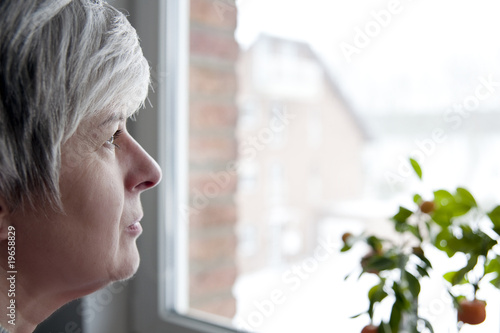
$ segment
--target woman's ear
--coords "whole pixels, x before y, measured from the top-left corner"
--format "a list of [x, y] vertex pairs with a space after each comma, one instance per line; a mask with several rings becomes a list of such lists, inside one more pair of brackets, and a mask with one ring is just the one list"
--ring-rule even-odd
[[8, 220], [9, 212], [6, 202], [2, 196], [0, 196], [0, 241], [6, 240], [7, 238], [8, 232], [8, 228], [10, 224]]

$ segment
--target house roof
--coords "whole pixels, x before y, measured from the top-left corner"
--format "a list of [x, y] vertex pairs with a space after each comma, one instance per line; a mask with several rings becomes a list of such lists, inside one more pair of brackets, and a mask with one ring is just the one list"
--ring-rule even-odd
[[348, 114], [359, 129], [364, 140], [370, 140], [371, 137], [368, 130], [367, 125], [355, 111], [347, 100], [344, 94], [341, 90], [337, 81], [335, 80], [334, 75], [328, 67], [325, 62], [311, 47], [307, 42], [289, 39], [268, 34], [260, 34], [249, 47], [248, 50], [242, 52], [252, 52], [257, 45], [265, 41], [273, 43], [285, 44], [286, 43], [295, 45], [298, 49], [316, 62], [322, 69], [330, 89], [337, 97], [346, 109]]

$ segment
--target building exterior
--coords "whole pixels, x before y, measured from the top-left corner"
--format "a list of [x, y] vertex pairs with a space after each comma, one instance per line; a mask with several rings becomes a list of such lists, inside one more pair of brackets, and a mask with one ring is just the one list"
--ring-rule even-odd
[[238, 65], [238, 100], [239, 114], [237, 132], [239, 149], [238, 170], [239, 184], [236, 198], [238, 210], [239, 262], [240, 275], [266, 267], [294, 261], [311, 252], [317, 243], [317, 226], [322, 217], [323, 206], [339, 200], [352, 200], [360, 197], [363, 185], [361, 158], [365, 134], [360, 124], [343, 99], [321, 61], [307, 44], [299, 42], [261, 35], [249, 49], [241, 53]]

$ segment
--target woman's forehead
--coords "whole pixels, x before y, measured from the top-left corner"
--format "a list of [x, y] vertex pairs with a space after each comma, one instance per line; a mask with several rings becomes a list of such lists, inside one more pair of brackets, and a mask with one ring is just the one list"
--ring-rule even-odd
[[104, 115], [101, 115], [97, 121], [100, 122], [97, 127], [104, 127], [110, 124], [118, 122], [122, 122], [127, 119], [127, 117], [124, 113], [116, 112], [112, 112]]
[[118, 122], [122, 122], [126, 120], [128, 116], [125, 112], [118, 110], [105, 109], [89, 116], [85, 119], [83, 119], [79, 127], [82, 125], [86, 126], [90, 126], [94, 128], [102, 128]]

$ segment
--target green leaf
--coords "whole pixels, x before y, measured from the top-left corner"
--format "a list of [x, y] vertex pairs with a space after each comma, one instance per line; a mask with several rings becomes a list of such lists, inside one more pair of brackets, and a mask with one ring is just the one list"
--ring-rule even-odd
[[457, 276], [457, 271], [452, 271], [445, 273], [443, 276], [443, 278], [447, 281], [452, 284], [454, 284], [453, 282], [455, 279], [456, 274]]
[[395, 299], [395, 304], [397, 304], [399, 308], [403, 311], [410, 309], [412, 304], [410, 300], [408, 299], [406, 295], [407, 295], [406, 290], [404, 290], [400, 284], [396, 282], [393, 282], [392, 289], [394, 293]]
[[356, 315], [349, 317], [350, 319], [354, 319], [360, 317], [361, 315], [365, 315], [367, 313], [363, 312], [361, 313], [360, 313]]
[[400, 206], [399, 209], [398, 213], [392, 217], [392, 219], [395, 223], [395, 230], [398, 232], [403, 233], [407, 231], [409, 231], [417, 237], [417, 238], [422, 239], [419, 230], [414, 226], [407, 223], [408, 218], [412, 216], [413, 212], [410, 210], [406, 208]]
[[453, 285], [462, 284], [468, 283], [465, 277], [467, 273], [471, 271], [476, 265], [478, 261], [478, 257], [476, 256], [471, 256], [466, 266], [459, 270], [455, 272], [449, 272], [445, 274], [444, 273], [443, 279], [444, 278]]
[[426, 258], [422, 250], [422, 252], [417, 251], [416, 253], [414, 250], [413, 254], [419, 258], [421, 262], [416, 264], [419, 266], [420, 266], [425, 269], [430, 268], [432, 268], [432, 265], [430, 261]]
[[450, 219], [454, 217], [465, 215], [471, 208], [477, 206], [475, 199], [470, 193], [470, 192], [463, 188], [457, 188], [456, 194], [454, 195], [445, 190], [438, 190], [434, 192], [434, 200], [436, 207], [432, 217], [440, 226], [451, 224]]
[[446, 252], [450, 258], [456, 253], [459, 252], [474, 256], [487, 256], [488, 252], [498, 243], [481, 230], [473, 230], [469, 225], [460, 225], [461, 233], [458, 237], [447, 228], [443, 228], [436, 236], [434, 240], [434, 245], [439, 249]]
[[452, 224], [453, 212], [448, 209], [444, 208], [439, 208], [434, 211], [432, 216], [432, 220], [434, 221], [440, 226], [444, 228], [448, 227]]
[[375, 236], [369, 236], [366, 241], [369, 246], [376, 252], [378, 252], [382, 250], [383, 245], [381, 240]]
[[464, 210], [456, 206], [456, 202], [455, 198], [452, 194], [445, 190], [438, 190], [434, 192], [434, 197], [435, 209], [432, 215], [432, 219], [441, 227], [447, 227], [451, 225], [453, 217], [457, 216], [457, 213], [462, 213]]
[[370, 289], [368, 293], [369, 303], [368, 316], [369, 314], [370, 319], [373, 319], [374, 309], [375, 304], [381, 302], [387, 295], [383, 288], [384, 288], [385, 280], [381, 279], [381, 282]]
[[415, 297], [415, 300], [418, 296], [420, 292], [421, 288], [420, 284], [417, 278], [410, 273], [406, 271], [404, 271], [404, 276], [405, 276], [408, 283], [408, 288], [410, 291], [414, 299]]
[[394, 215], [392, 219], [397, 222], [404, 223], [406, 223], [407, 219], [414, 213], [412, 211], [401, 206], [400, 205], [398, 213], [395, 215]]
[[490, 283], [497, 288], [500, 289], [500, 276], [495, 277], [494, 279], [490, 280]]
[[450, 258], [455, 255], [455, 251], [454, 250], [450, 248], [449, 244], [453, 236], [448, 229], [442, 229], [436, 236], [434, 240], [434, 246], [440, 250], [445, 252]]
[[381, 255], [374, 255], [369, 257], [365, 260], [363, 265], [364, 271], [369, 272], [375, 272], [377, 273], [384, 270], [389, 270], [393, 269], [397, 267], [397, 258], [393, 256], [389, 257]]
[[416, 237], [421, 241], [423, 241], [423, 238], [418, 227], [413, 225], [408, 225], [408, 227], [407, 229]]
[[384, 290], [384, 280], [383, 280], [378, 284], [374, 286], [370, 289], [368, 293], [368, 297], [370, 301], [376, 303], [376, 302], [380, 302], [388, 295]]
[[398, 301], [395, 301], [392, 308], [390, 317], [389, 321], [389, 325], [392, 332], [399, 332], [400, 323], [402, 318], [402, 313], [400, 305]]
[[422, 197], [418, 194], [415, 194], [413, 198], [413, 202], [417, 204], [418, 205], [423, 201]]
[[381, 322], [379, 326], [378, 333], [396, 333], [397, 331], [395, 332], [392, 330], [388, 323], [384, 322]]
[[434, 201], [437, 207], [435, 208], [438, 209], [442, 207], [445, 207], [455, 202], [455, 199], [453, 195], [449, 192], [445, 190], [441, 189], [434, 192]]
[[403, 233], [409, 230], [410, 226], [409, 224], [400, 222], [395, 222], [395, 226], [394, 227], [396, 232]]
[[350, 249], [353, 247], [346, 244], [344, 244], [344, 245], [341, 249], [340, 251], [342, 252], [346, 252], [350, 250]]
[[447, 207], [451, 213], [453, 217], [456, 217], [464, 215], [469, 211], [472, 207], [468, 205], [463, 203], [456, 202], [451, 204]]
[[487, 256], [488, 252], [498, 243], [481, 230], [473, 230], [470, 226], [466, 225], [461, 225], [462, 237], [461, 239], [453, 239], [453, 242], [449, 245], [453, 250], [463, 252], [475, 256]]
[[456, 201], [460, 203], [464, 204], [470, 207], [477, 207], [477, 205], [476, 201], [470, 192], [464, 188], [463, 188], [458, 187], [456, 191]]
[[484, 269], [485, 275], [488, 274], [495, 276], [494, 278], [489, 281], [492, 285], [499, 289], [500, 289], [500, 257], [496, 256], [490, 260], [485, 264]]
[[427, 269], [422, 267], [418, 265], [415, 266], [420, 276], [425, 277], [425, 276], [429, 276], [428, 270]]
[[410, 163], [413, 169], [419, 178], [420, 179], [422, 179], [422, 172], [421, 168], [419, 164], [415, 159], [411, 158], [409, 159]]
[[496, 256], [494, 258], [488, 261], [485, 265], [485, 274], [493, 273], [497, 273], [500, 274], [500, 257]]
[[500, 235], [500, 206], [496, 206], [491, 212], [487, 214], [494, 226], [493, 230], [498, 234]]

